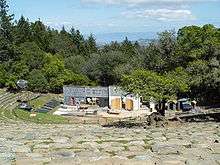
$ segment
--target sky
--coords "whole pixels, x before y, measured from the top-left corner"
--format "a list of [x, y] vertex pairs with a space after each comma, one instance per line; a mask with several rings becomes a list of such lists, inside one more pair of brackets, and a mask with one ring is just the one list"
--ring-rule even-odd
[[15, 14], [15, 18], [18, 19], [22, 15], [26, 16], [31, 22], [39, 19], [49, 26], [59, 29], [64, 25], [67, 29], [73, 26], [75, 28], [80, 30], [84, 34], [88, 34], [92, 33], [100, 37], [104, 34], [115, 34], [113, 35], [127, 34], [140, 35], [145, 33], [148, 34], [152, 33], [153, 34], [166, 30], [177, 30], [183, 26], [192, 25], [202, 25], [210, 23], [215, 25], [216, 27], [220, 27], [220, 0], [9, 0], [10, 12]]

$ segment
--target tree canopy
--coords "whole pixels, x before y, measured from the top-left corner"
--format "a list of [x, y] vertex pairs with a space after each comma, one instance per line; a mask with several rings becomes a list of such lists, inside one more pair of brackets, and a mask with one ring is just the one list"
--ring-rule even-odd
[[33, 22], [23, 16], [18, 20], [14, 20], [14, 16], [9, 13], [9, 7], [6, 0], [0, 0], [0, 87], [16, 88], [16, 82], [20, 79], [26, 79], [29, 83], [29, 90], [40, 92], [50, 92], [61, 93], [63, 85], [101, 85], [105, 86], [112, 85], [120, 85], [126, 90], [143, 95], [147, 99], [154, 96], [157, 100], [185, 96], [197, 99], [200, 103], [215, 102], [220, 101], [220, 29], [214, 26], [209, 24], [202, 26], [187, 26], [180, 29], [176, 32], [173, 30], [168, 30], [158, 34], [158, 37], [153, 40], [146, 45], [142, 45], [138, 42], [130, 41], [127, 37], [120, 43], [116, 41], [101, 46], [96, 42], [95, 35], [92, 34], [86, 37], [77, 29], [73, 27], [69, 30], [64, 27], [60, 30], [54, 29], [47, 26], [39, 19]]

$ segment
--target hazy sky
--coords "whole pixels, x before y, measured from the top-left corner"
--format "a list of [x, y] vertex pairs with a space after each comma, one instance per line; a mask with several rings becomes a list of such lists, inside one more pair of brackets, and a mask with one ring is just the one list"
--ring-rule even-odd
[[48, 25], [53, 27], [60, 28], [63, 24], [67, 27], [73, 26], [80, 29], [84, 33], [103, 33], [126, 32], [155, 32], [167, 29], [177, 29], [182, 26], [194, 24], [199, 25], [210, 23], [220, 27], [220, 0], [9, 0], [10, 7], [10, 11], [14, 13], [17, 20], [22, 14], [26, 17], [33, 21], [39, 18]]

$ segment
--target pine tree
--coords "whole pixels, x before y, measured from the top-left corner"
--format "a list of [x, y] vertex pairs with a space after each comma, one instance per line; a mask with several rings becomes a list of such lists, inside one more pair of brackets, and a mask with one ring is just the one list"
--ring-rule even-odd
[[8, 10], [9, 6], [7, 4], [6, 0], [0, 0], [0, 61], [8, 61], [8, 60], [13, 58], [14, 54], [13, 49], [13, 23], [12, 25], [13, 15], [8, 15]]
[[77, 49], [78, 54], [83, 55], [84, 57], [88, 55], [88, 50], [87, 52], [86, 44], [85, 40], [83, 36], [80, 32], [79, 30], [75, 30], [74, 28], [71, 28], [70, 32], [72, 40]]
[[16, 44], [20, 44], [25, 42], [30, 41], [31, 37], [31, 32], [30, 25], [28, 21], [29, 20], [26, 20], [24, 16], [21, 16], [21, 17], [18, 22], [16, 28], [15, 40]]
[[63, 26], [61, 31], [60, 32], [61, 35], [65, 36], [69, 36], [69, 33], [66, 31], [65, 26]]
[[31, 25], [32, 35], [32, 41], [34, 41], [42, 50], [47, 51], [49, 50], [49, 45], [50, 41], [49, 34], [47, 31], [47, 29], [45, 25], [39, 20], [37, 21]]
[[97, 48], [96, 41], [92, 33], [88, 38], [87, 41], [87, 45], [89, 54], [96, 53], [98, 49]]
[[126, 54], [128, 58], [132, 57], [135, 53], [135, 48], [131, 41], [129, 41], [127, 37], [126, 37], [124, 41], [122, 43], [121, 47], [121, 51]]

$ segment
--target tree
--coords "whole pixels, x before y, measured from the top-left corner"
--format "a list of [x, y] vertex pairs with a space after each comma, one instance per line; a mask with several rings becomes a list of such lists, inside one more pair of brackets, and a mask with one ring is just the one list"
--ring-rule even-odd
[[27, 65], [23, 62], [19, 61], [14, 61], [16, 62], [13, 62], [11, 66], [7, 68], [9, 70], [7, 70], [9, 74], [15, 75], [17, 77], [17, 81], [20, 79], [26, 79], [26, 76], [30, 75], [29, 74], [29, 69]]
[[89, 55], [95, 53], [97, 53], [98, 49], [96, 43], [96, 41], [93, 35], [94, 34], [91, 34], [86, 41], [86, 48], [87, 50]]
[[183, 28], [179, 30], [177, 39], [178, 43], [178, 48], [176, 53], [178, 58], [179, 64], [180, 65], [185, 67], [191, 78], [190, 82], [191, 89], [190, 93], [191, 97], [197, 98], [200, 103], [204, 103], [206, 104], [214, 102], [220, 98], [215, 96], [219, 96], [219, 60], [220, 40], [219, 36], [220, 36], [219, 30], [212, 25], [204, 25], [203, 27], [191, 26]]
[[2, 62], [7, 61], [14, 58], [15, 54], [13, 50], [13, 23], [12, 25], [13, 15], [8, 15], [8, 10], [9, 6], [7, 4], [6, 0], [0, 0], [0, 61]]
[[64, 59], [65, 67], [66, 69], [70, 70], [75, 73], [80, 73], [78, 74], [82, 73], [82, 69], [86, 62], [85, 58], [82, 56], [78, 55], [76, 56], [72, 56]]
[[[215, 102], [219, 99], [220, 90], [220, 68], [218, 62], [215, 65], [215, 67], [210, 65], [210, 63], [206, 61], [202, 60], [196, 60], [198, 61], [190, 62], [188, 65], [186, 69], [190, 75], [190, 83], [191, 91], [190, 95], [195, 98], [202, 104], [211, 104]], [[217, 62], [212, 61], [215, 63]]]
[[16, 82], [18, 81], [18, 77], [17, 76], [12, 74], [8, 74], [7, 77], [5, 86], [6, 85], [7, 86], [9, 90], [16, 90], [17, 88]]
[[131, 41], [130, 42], [126, 36], [125, 40], [121, 43], [121, 47], [120, 50], [128, 57], [126, 58], [130, 58], [136, 54], [136, 50], [134, 45], [133, 45]]
[[43, 92], [43, 93], [48, 91], [48, 82], [43, 73], [41, 70], [33, 70], [30, 74], [28, 78], [28, 86], [29, 90], [32, 90], [34, 92]]
[[78, 51], [80, 53], [81, 50], [85, 51], [83, 50], [85, 45], [84, 44], [84, 40], [85, 42], [83, 35], [82, 36], [79, 30], [75, 30], [74, 28], [71, 28], [70, 33], [73, 43], [75, 44]]
[[155, 42], [151, 42], [153, 43], [150, 43], [146, 49], [145, 48], [143, 55], [144, 53], [144, 68], [149, 70], [153, 70], [154, 71], [159, 72], [163, 71], [164, 61], [161, 57], [157, 44]]
[[64, 80], [64, 84], [67, 85], [94, 85], [93, 81], [92, 83], [91, 80], [89, 78], [84, 75], [80, 74], [76, 74], [68, 70], [65, 70], [64, 77], [63, 76]]
[[141, 95], [142, 96], [146, 99], [148, 100], [152, 97], [159, 101], [165, 99], [167, 99], [176, 98], [176, 94], [179, 92], [185, 92], [189, 89], [186, 83], [182, 81], [177, 82], [172, 78], [174, 77], [170, 76], [165, 75], [165, 76], [159, 74], [155, 72], [144, 70], [136, 70], [130, 75], [126, 75], [123, 77], [121, 85], [126, 91]]
[[161, 55], [162, 60], [163, 58], [164, 64], [163, 69], [167, 70], [171, 70], [175, 68], [175, 59], [176, 61], [174, 54], [175, 54], [176, 44], [176, 40], [175, 31], [171, 30], [173, 31], [165, 31], [161, 33], [157, 34], [159, 35], [159, 51]]
[[145, 68], [156, 71], [157, 72], [163, 73], [164, 71], [168, 71], [174, 69], [175, 69], [176, 65], [175, 66], [175, 61], [176, 39], [175, 32], [173, 31], [164, 31], [166, 32], [159, 33], [158, 36], [158, 40], [155, 40], [151, 42], [145, 50], [144, 55], [145, 53]]
[[64, 27], [63, 28], [60, 33], [58, 31], [54, 30], [51, 31], [51, 36], [50, 48], [50, 52], [53, 54], [58, 54], [62, 56], [64, 58], [68, 58], [75, 55], [79, 54], [77, 48], [72, 39], [71, 35], [66, 31]]
[[83, 72], [90, 78], [95, 81], [99, 82], [101, 85], [105, 86], [112, 85], [118, 82], [117, 77], [116, 77], [114, 72], [114, 68], [121, 64], [125, 63], [127, 59], [123, 56], [122, 52], [117, 51], [111, 51], [106, 53], [102, 52], [99, 54], [93, 54], [83, 68]]
[[3, 65], [1, 63], [0, 66], [0, 87], [4, 87], [6, 82], [7, 77], [6, 76], [6, 72]]
[[101, 50], [101, 51], [106, 53], [107, 52], [112, 51], [116, 51], [120, 50], [120, 46], [122, 46], [116, 41], [113, 42], [113, 41], [109, 44], [104, 45], [102, 49]]
[[49, 90], [49, 91], [57, 93], [61, 92], [62, 90], [63, 85], [65, 80], [64, 81], [64, 77], [65, 71], [64, 62], [57, 58], [57, 57], [50, 54], [49, 53], [46, 57], [46, 61], [47, 61], [44, 66], [42, 70], [43, 74], [48, 82]]
[[177, 93], [180, 92], [184, 92], [188, 91], [188, 88], [187, 83], [186, 85], [184, 81], [178, 81], [178, 82], [171, 76], [161, 75], [155, 72], [144, 70], [136, 70], [130, 75], [126, 75], [123, 77], [121, 85], [125, 90], [126, 91], [136, 94], [138, 94], [148, 101], [152, 97], [158, 101], [163, 103], [160, 112], [163, 116], [165, 113], [165, 103], [168, 99], [172, 99], [177, 98]]
[[51, 78], [57, 77], [58, 75], [63, 73], [65, 69], [63, 61], [62, 61], [58, 58], [57, 57], [50, 54], [47, 54], [46, 58], [46, 62], [43, 68], [43, 70], [44, 74], [48, 81], [49, 82]]
[[179, 59], [180, 65], [188, 65], [186, 64], [195, 60], [208, 60], [214, 56], [215, 54], [216, 49], [218, 49], [220, 44], [220, 40], [219, 35], [220, 35], [219, 30], [212, 25], [204, 25], [203, 27], [193, 26], [191, 26], [185, 27], [179, 30], [177, 39], [178, 45], [178, 49], [177, 53], [176, 53]]
[[17, 24], [15, 28], [15, 42], [17, 45], [21, 44], [25, 42], [29, 42], [31, 39], [31, 33], [30, 24], [28, 20], [26, 20], [24, 16], [20, 16], [22, 17], [19, 19]]
[[37, 21], [31, 24], [32, 38], [31, 36], [32, 41], [36, 43], [39, 47], [41, 49], [45, 51], [49, 51], [50, 49], [49, 50], [50, 37], [46, 27], [40, 20]]
[[28, 66], [30, 71], [34, 70], [35, 69], [41, 69], [44, 65], [46, 61], [45, 56], [46, 58], [46, 53], [40, 49], [36, 43], [34, 42], [26, 42], [22, 44], [21, 44], [19, 48], [19, 50], [21, 53], [21, 59], [19, 59]]

